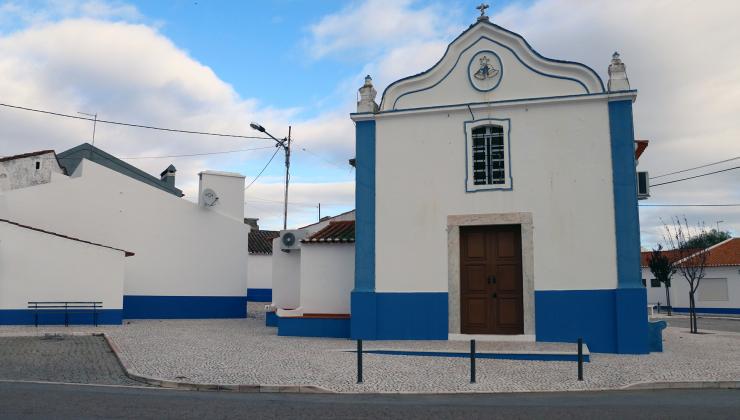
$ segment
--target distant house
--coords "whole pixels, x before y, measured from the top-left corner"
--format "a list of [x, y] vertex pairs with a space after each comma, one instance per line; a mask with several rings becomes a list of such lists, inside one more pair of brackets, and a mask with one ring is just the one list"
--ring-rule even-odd
[[[247, 257], [248, 227], [243, 223], [244, 203], [244, 177], [238, 174], [203, 170], [199, 175], [199, 194], [197, 204], [179, 197], [183, 194], [174, 185], [174, 167], [167, 168], [158, 179], [90, 145], [83, 145], [58, 155], [61, 166], [65, 168], [69, 176], [54, 172], [47, 181], [5, 191], [0, 194], [0, 218], [61, 235], [73, 237], [119, 249], [134, 250], [137, 256], [126, 260], [123, 282], [121, 316], [125, 319], [148, 318], [237, 318], [246, 317]], [[47, 299], [56, 300], [67, 297], [67, 283], [60, 281], [50, 285], [44, 293]], [[38, 280], [32, 277], [1, 279], [4, 285], [11, 283], [23, 289], [24, 282], [33, 284]], [[116, 276], [98, 275], [98, 282], [118, 281]], [[18, 305], [20, 301], [37, 299], [36, 294], [28, 292], [25, 297], [12, 304]], [[94, 287], [86, 300], [102, 299]], [[45, 253], [49, 249], [42, 247], [36, 252]], [[25, 308], [17, 307], [7, 309], [21, 310]]]
[[248, 246], [249, 254], [248, 258], [247, 291], [247, 301], [260, 302], [272, 302], [272, 266], [273, 240], [279, 236], [279, 231], [265, 230], [260, 230], [256, 219], [250, 219], [254, 222], [249, 223], [252, 227], [249, 233]]
[[52, 176], [66, 174], [65, 170], [60, 164], [57, 156], [53, 150], [44, 150], [35, 152], [3, 157], [0, 158], [0, 191], [7, 191], [51, 182]]
[[[709, 254], [705, 271], [705, 277], [700, 281], [696, 298], [697, 312], [711, 314], [740, 314], [740, 238], [732, 238], [708, 248]], [[666, 298], [664, 285], [660, 284], [653, 276], [648, 266], [650, 252], [642, 252], [642, 278], [647, 289], [648, 303], [666, 305]], [[672, 276], [670, 291], [672, 308], [676, 312], [688, 312], [689, 302], [689, 286], [685, 278], [678, 272]], [[679, 259], [677, 252], [672, 250], [668, 250], [664, 253], [673, 263]]]

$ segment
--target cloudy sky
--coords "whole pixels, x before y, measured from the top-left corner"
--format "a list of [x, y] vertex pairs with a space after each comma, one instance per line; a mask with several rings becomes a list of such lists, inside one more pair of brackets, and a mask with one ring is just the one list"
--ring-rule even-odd
[[[372, 74], [379, 91], [394, 80], [427, 69], [440, 58], [447, 44], [475, 20], [477, 2], [381, 0], [363, 2], [327, 1], [216, 2], [207, 0], [142, 2], [51, 0], [0, 2], [0, 102], [70, 114], [81, 112], [96, 113], [103, 119], [192, 130], [252, 135], [248, 122], [259, 121], [276, 136], [284, 137], [290, 124], [295, 141], [289, 225], [295, 226], [314, 221], [320, 201], [324, 216], [353, 208], [354, 175], [346, 160], [354, 155], [353, 126], [348, 117], [365, 74]], [[651, 142], [639, 165], [654, 176], [740, 156], [740, 24], [740, 2], [715, 0], [710, 7], [699, 1], [629, 1], [541, 0], [492, 2], [492, 21], [524, 36], [538, 52], [549, 57], [580, 61], [596, 69], [604, 79], [611, 52], [618, 50], [625, 61], [632, 86], [640, 91], [635, 108], [636, 136]], [[96, 135], [96, 145], [155, 175], [172, 162], [178, 167], [178, 184], [192, 200], [197, 190], [197, 172], [208, 169], [242, 172], [250, 183], [272, 155], [269, 141], [175, 134], [99, 124]], [[61, 151], [91, 139], [92, 123], [0, 108], [0, 156], [51, 148]], [[740, 169], [652, 188], [652, 198], [640, 204], [740, 204]], [[689, 220], [740, 233], [740, 207], [640, 207], [643, 245], [652, 246], [660, 237], [661, 219], [685, 215]], [[246, 215], [260, 218], [263, 227], [278, 228], [281, 224], [283, 160], [279, 155], [246, 193]], [[738, 160], [652, 180], [656, 183], [739, 166]], [[166, 155], [229, 152], [203, 156], [158, 158]]]

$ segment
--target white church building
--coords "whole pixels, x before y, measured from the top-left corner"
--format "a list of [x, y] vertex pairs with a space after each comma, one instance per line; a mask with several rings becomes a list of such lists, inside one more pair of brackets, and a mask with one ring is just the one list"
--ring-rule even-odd
[[351, 294], [351, 338], [366, 339], [441, 339], [507, 335], [522, 340], [573, 342], [582, 337], [592, 351], [641, 354], [649, 352], [645, 289], [641, 284], [639, 226], [636, 190], [635, 143], [632, 108], [638, 92], [629, 86], [624, 65], [616, 53], [612, 56], [607, 87], [594, 69], [580, 63], [546, 58], [536, 52], [523, 37], [494, 24], [483, 14], [449, 45], [442, 58], [429, 70], [394, 82], [385, 89], [378, 106], [370, 76], [366, 78], [356, 113], [350, 115], [356, 126], [356, 243], [354, 288]]

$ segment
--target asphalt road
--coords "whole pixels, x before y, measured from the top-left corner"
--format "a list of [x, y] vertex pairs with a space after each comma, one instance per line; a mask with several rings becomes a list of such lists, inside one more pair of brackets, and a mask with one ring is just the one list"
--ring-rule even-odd
[[[699, 315], [697, 322], [699, 331], [706, 330], [733, 332], [740, 333], [740, 318], [704, 318]], [[660, 318], [666, 320], [670, 327], [689, 328], [689, 321], [688, 317], [682, 316], [678, 317], [675, 316], [671, 317]]]
[[95, 419], [102, 418], [131, 419], [229, 419], [233, 418], [330, 419], [400, 418], [405, 419], [457, 418], [464, 419], [523, 419], [527, 418], [568, 419], [704, 419], [737, 419], [740, 415], [740, 390], [684, 390], [517, 394], [411, 395], [246, 394], [219, 392], [200, 392], [114, 386], [43, 384], [34, 383], [0, 382], [0, 416], [4, 419]]

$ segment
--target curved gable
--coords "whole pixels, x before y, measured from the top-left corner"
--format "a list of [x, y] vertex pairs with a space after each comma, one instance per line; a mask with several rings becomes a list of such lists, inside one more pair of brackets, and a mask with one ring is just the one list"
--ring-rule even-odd
[[396, 81], [386, 88], [380, 106], [380, 111], [388, 111], [442, 105], [587, 94], [605, 92], [603, 82], [594, 70], [583, 64], [546, 58], [537, 53], [521, 36], [489, 22], [481, 21], [472, 26], [450, 44], [441, 60], [430, 69], [422, 73]]

